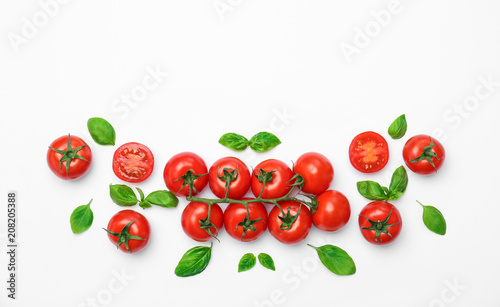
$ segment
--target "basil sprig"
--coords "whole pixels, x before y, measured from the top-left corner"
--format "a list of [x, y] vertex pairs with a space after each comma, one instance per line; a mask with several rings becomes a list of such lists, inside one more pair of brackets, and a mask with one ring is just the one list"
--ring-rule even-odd
[[424, 205], [418, 201], [417, 201], [423, 208], [423, 221], [426, 227], [433, 232], [440, 235], [446, 235], [446, 222], [444, 217], [440, 211], [436, 208], [428, 205]]
[[321, 261], [326, 268], [335, 274], [340, 275], [350, 275], [355, 274], [356, 270], [355, 264], [353, 260], [348, 253], [339, 247], [331, 245], [325, 245], [320, 247], [316, 247], [312, 245], [308, 244], [307, 245], [315, 249]]
[[188, 277], [196, 275], [204, 271], [208, 265], [211, 257], [213, 242], [210, 247], [202, 246], [193, 247], [186, 252], [182, 257], [175, 269], [175, 274], [180, 277]]
[[96, 117], [92, 117], [87, 122], [87, 126], [90, 134], [92, 138], [97, 144], [104, 145], [115, 145], [115, 141], [116, 137], [115, 131], [112, 125], [106, 120], [102, 118]]
[[140, 199], [138, 199], [132, 188], [122, 184], [117, 184], [113, 185], [110, 185], [110, 196], [113, 201], [120, 206], [132, 206], [137, 204], [144, 209], [152, 207], [152, 205], [156, 205], [162, 207], [169, 208], [176, 207], [178, 203], [178, 198], [172, 193], [170, 191], [164, 190], [155, 191], [151, 193], [146, 197], [143, 192], [140, 188], [136, 188], [140, 195]]
[[382, 186], [378, 183], [373, 181], [361, 181], [357, 182], [357, 188], [360, 194], [364, 197], [370, 200], [396, 200], [401, 197], [406, 190], [408, 183], [408, 176], [404, 166], [399, 166], [394, 172], [392, 176], [389, 188]]
[[73, 234], [78, 234], [83, 232], [89, 229], [93, 222], [93, 213], [90, 207], [91, 202], [92, 204], [92, 198], [87, 205], [83, 205], [76, 208], [72, 213], [70, 217], [70, 223]]
[[281, 143], [278, 137], [273, 134], [269, 132], [260, 132], [256, 134], [249, 140], [245, 137], [239, 134], [233, 133], [226, 133], [219, 139], [219, 143], [224, 146], [235, 151], [241, 151], [245, 150], [248, 146], [256, 152], [265, 152], [275, 147]]
[[389, 126], [388, 131], [389, 135], [394, 139], [399, 139], [403, 137], [406, 133], [407, 129], [407, 123], [406, 119], [405, 114], [404, 114], [400, 116]]

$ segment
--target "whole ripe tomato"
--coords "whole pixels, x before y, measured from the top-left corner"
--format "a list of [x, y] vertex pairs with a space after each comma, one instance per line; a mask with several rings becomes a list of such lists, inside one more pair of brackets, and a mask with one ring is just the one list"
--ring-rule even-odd
[[56, 176], [65, 180], [72, 180], [80, 178], [88, 172], [90, 168], [92, 160], [92, 153], [90, 147], [80, 138], [76, 136], [70, 136], [69, 134], [66, 136], [62, 136], [58, 138], [51, 143], [47, 152], [47, 162], [50, 169]]
[[173, 193], [178, 196], [189, 196], [189, 188], [188, 181], [192, 181], [194, 185], [194, 190], [192, 191], [192, 195], [196, 195], [204, 189], [208, 182], [208, 176], [205, 176], [208, 172], [206, 164], [200, 156], [191, 152], [183, 152], [175, 155], [166, 163], [163, 176], [167, 188]]
[[438, 140], [427, 135], [416, 135], [408, 140], [404, 146], [403, 151], [403, 158], [409, 169], [418, 174], [429, 175], [437, 172], [443, 165], [445, 157], [445, 150], [442, 144]]
[[[269, 231], [276, 239], [285, 244], [298, 244], [306, 238], [311, 230], [312, 222], [309, 208], [301, 203], [294, 201], [286, 201], [279, 203], [282, 209], [284, 213], [284, 215], [277, 206], [274, 206], [269, 215], [268, 225]], [[299, 212], [300, 207], [300, 214]]]
[[325, 231], [330, 231], [328, 232], [336, 231], [342, 228], [346, 225], [350, 218], [351, 211], [348, 199], [340, 192], [333, 190], [327, 190], [317, 196], [318, 206], [316, 211], [312, 215], [312, 221], [316, 228]]
[[250, 173], [247, 166], [239, 159], [234, 157], [227, 157], [217, 160], [210, 168], [208, 177], [209, 181], [209, 186], [214, 195], [220, 198], [225, 198], [225, 190], [226, 184], [225, 177], [229, 175], [229, 178], [234, 180], [230, 182], [228, 194], [228, 197], [232, 199], [240, 199], [245, 196], [249, 189], [251, 180]]
[[[253, 241], [261, 237], [265, 232], [267, 228], [268, 218], [268, 214], [264, 205], [259, 202], [253, 202], [248, 204], [248, 212], [243, 204], [235, 203], [230, 203], [224, 211], [224, 226], [228, 234], [235, 239], [245, 242]], [[247, 200], [251, 198], [246, 198], [243, 200]]]
[[113, 156], [113, 163], [112, 165], [113, 171], [118, 178], [127, 182], [133, 182], [131, 183], [141, 182], [147, 179], [153, 171], [154, 165], [154, 156], [148, 147], [142, 144], [134, 142], [130, 142], [122, 145], [116, 150]]
[[129, 253], [136, 253], [145, 248], [149, 241], [150, 237], [150, 225], [147, 219], [141, 214], [132, 210], [122, 210], [114, 215], [110, 220], [107, 227], [108, 237], [112, 243], [114, 243], [121, 251]]
[[[292, 177], [294, 176], [294, 172], [283, 162], [275, 159], [269, 159], [258, 164], [254, 170], [251, 183], [251, 189], [256, 198], [260, 196], [264, 199], [273, 199], [285, 196], [290, 191], [290, 186], [293, 182]], [[262, 191], [264, 181], [265, 185], [264, 190]]]
[[[181, 218], [181, 224], [184, 231], [188, 236], [197, 241], [202, 242], [208, 241], [217, 236], [222, 229], [224, 220], [223, 212], [218, 204], [214, 204], [211, 206], [210, 219], [206, 221], [208, 215], [209, 205], [201, 202], [190, 202], [183, 211]], [[207, 230], [211, 231], [210, 235]]]
[[352, 141], [349, 148], [349, 155], [350, 161], [354, 168], [363, 173], [371, 173], [376, 172], [384, 168], [388, 162], [389, 158], [389, 150], [387, 142], [380, 134], [372, 131], [364, 132], [356, 136]]
[[310, 152], [302, 155], [298, 158], [294, 166], [294, 171], [303, 177], [304, 181], [302, 191], [309, 194], [319, 194], [325, 191], [329, 188], [334, 176], [334, 170], [332, 165], [328, 158], [319, 153], [314, 152]]
[[398, 209], [390, 203], [383, 201], [374, 201], [365, 206], [360, 213], [359, 218], [359, 226], [362, 234], [367, 241], [376, 245], [386, 245], [394, 241], [399, 235], [402, 228], [402, 220]]

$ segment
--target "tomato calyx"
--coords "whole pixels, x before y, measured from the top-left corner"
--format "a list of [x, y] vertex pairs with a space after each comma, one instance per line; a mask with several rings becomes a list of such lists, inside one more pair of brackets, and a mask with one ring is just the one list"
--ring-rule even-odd
[[59, 166], [60, 170], [62, 167], [62, 163], [66, 161], [66, 174], [68, 178], [69, 176], [69, 172], [70, 164], [73, 159], [80, 159], [89, 162], [88, 160], [80, 155], [77, 154], [80, 150], [86, 147], [88, 145], [85, 145], [78, 147], [74, 149], [71, 147], [71, 138], [69, 133], [68, 136], [68, 142], [66, 150], [61, 150], [53, 148], [49, 146], [50, 149], [62, 155], [62, 156], [59, 162]]
[[129, 240], [144, 240], [146, 239], [138, 236], [132, 235], [129, 232], [130, 225], [131, 226], [137, 220], [133, 220], [124, 226], [120, 233], [111, 232], [110, 230], [103, 228], [105, 231], [114, 236], [118, 237], [118, 241], [116, 242], [117, 248], [123, 243], [127, 250], [131, 253], [133, 252], [130, 249], [128, 244]]
[[207, 175], [209, 173], [198, 175], [196, 174], [194, 170], [190, 169], [184, 174], [184, 175], [173, 181], [178, 181], [182, 179], [183, 180], [181, 188], [177, 191], [177, 195], [186, 185], [189, 187], [189, 194], [190, 196], [197, 193], [197, 191], [195, 187], [194, 186], [194, 181], [199, 178]]
[[217, 169], [217, 177], [221, 180], [225, 182], [225, 198], [229, 197], [228, 196], [230, 183], [238, 179], [239, 174], [239, 170], [237, 167], [236, 169], [226, 168], [223, 169], [223, 176], [219, 176], [219, 166]]
[[282, 222], [279, 229], [282, 230], [289, 230], [292, 226], [299, 216], [302, 207], [302, 203], [300, 203], [299, 208], [296, 215], [292, 216], [290, 210], [293, 207], [288, 207], [287, 210], [286, 215], [283, 211], [280, 206], [279, 208], [282, 213], [283, 217], [278, 215], [278, 217]]
[[433, 147], [437, 145], [433, 143], [432, 137], [428, 137], [430, 138], [430, 143], [429, 145], [424, 147], [421, 154], [416, 158], [408, 161], [411, 163], [415, 163], [421, 161], [425, 159], [426, 160], [432, 165], [436, 172], [437, 172], [437, 168], [432, 160], [433, 157], [435, 157], [439, 160], [443, 159], [442, 158], [438, 158], [436, 152], [434, 152]]
[[388, 231], [388, 228], [392, 226], [396, 225], [400, 222], [394, 223], [387, 223], [392, 213], [393, 209], [392, 207], [389, 213], [386, 218], [382, 221], [379, 220], [377, 221], [372, 220], [365, 216], [361, 215], [359, 216], [363, 217], [371, 223], [371, 227], [362, 227], [363, 230], [371, 230], [375, 231], [375, 235], [374, 240], [377, 242], [383, 242], [378, 239], [378, 238], [382, 233], [387, 234], [392, 238], [393, 238], [392, 234]]
[[[209, 204], [208, 205], [208, 211], [207, 216], [205, 219], [201, 219], [199, 220], [200, 226], [201, 229], [205, 230], [208, 234], [214, 238], [219, 242], [221, 241], [217, 238], [219, 231], [219, 230], [210, 220], [211, 215], [211, 211], [212, 203], [211, 203]], [[211, 228], [215, 228], [216, 232], [215, 234], [212, 233]]]
[[[239, 226], [243, 227], [243, 233], [242, 231], [241, 241], [243, 241], [243, 238], [247, 231], [250, 230], [254, 231], [255, 232], [257, 231], [256, 227], [253, 225], [256, 223], [263, 219], [264, 218], [253, 219], [255, 220], [250, 219], [250, 215], [248, 207], [246, 205], [247, 215], [245, 215], [245, 219], [241, 222], [236, 225]], [[235, 232], [237, 229], [236, 227]]]
[[254, 176], [258, 179], [259, 182], [264, 184], [267, 183], [271, 183], [273, 180], [273, 173], [275, 173], [277, 171], [275, 170], [267, 172], [264, 170], [260, 168], [259, 167], [258, 174], [258, 175], [253, 172]]

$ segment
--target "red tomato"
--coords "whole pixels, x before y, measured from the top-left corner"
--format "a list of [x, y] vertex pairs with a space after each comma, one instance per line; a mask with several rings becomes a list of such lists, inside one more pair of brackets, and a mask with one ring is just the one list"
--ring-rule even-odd
[[[286, 201], [279, 203], [285, 215], [283, 215], [278, 207], [274, 206], [269, 215], [268, 225], [270, 233], [281, 242], [287, 244], [297, 244], [304, 240], [309, 234], [312, 224], [310, 212], [308, 207], [296, 201]], [[287, 226], [286, 223], [290, 221], [290, 217], [295, 218], [295, 220], [289, 229], [280, 229], [280, 227]], [[300, 206], [300, 213], [297, 215]], [[283, 221], [280, 217], [286, 219]]]
[[222, 210], [218, 204], [213, 204], [211, 207], [211, 211], [209, 223], [213, 223], [212, 227], [207, 227], [213, 235], [212, 237], [205, 229], [203, 229], [199, 221], [207, 219], [209, 206], [207, 204], [199, 202], [190, 202], [183, 211], [181, 218], [181, 224], [184, 231], [188, 236], [197, 241], [204, 242], [210, 240], [220, 232], [223, 226], [224, 219]]
[[403, 151], [403, 158], [409, 169], [418, 174], [427, 175], [435, 173], [441, 168], [445, 158], [445, 149], [439, 141], [427, 135], [416, 135], [408, 140], [404, 146]]
[[201, 157], [194, 153], [190, 152], [183, 152], [175, 155], [168, 161], [164, 169], [164, 173], [163, 175], [166, 186], [171, 192], [178, 196], [189, 196], [189, 187], [182, 178], [189, 170], [194, 171], [192, 178], [194, 185], [194, 190], [192, 195], [195, 195], [204, 189], [208, 182], [208, 176], [205, 176], [208, 172], [206, 164]]
[[290, 181], [294, 175], [293, 171], [283, 162], [275, 159], [270, 159], [262, 162], [257, 165], [253, 173], [251, 184], [252, 193], [257, 197], [262, 194], [263, 182], [258, 178], [261, 175], [260, 170], [262, 169], [269, 176], [271, 181], [265, 183], [265, 187], [263, 192], [261, 198], [266, 199], [273, 199], [283, 197], [289, 192], [292, 181]]
[[[230, 203], [224, 211], [224, 225], [227, 233], [236, 240], [240, 240], [244, 242], [248, 242], [253, 241], [261, 237], [265, 232], [267, 228], [268, 214], [264, 205], [259, 202], [256, 202], [247, 204], [248, 208], [249, 214], [243, 204], [235, 203]], [[245, 198], [246, 201], [251, 198]]]
[[389, 158], [389, 149], [386, 140], [379, 134], [372, 131], [364, 132], [356, 136], [352, 141], [349, 148], [349, 156], [351, 164], [359, 171], [365, 173], [372, 173], [383, 169], [388, 162]]
[[132, 210], [122, 210], [114, 215], [110, 220], [107, 227], [108, 237], [113, 244], [118, 245], [118, 248], [124, 252], [131, 253], [136, 253], [145, 248], [149, 241], [150, 237], [150, 225], [147, 219], [141, 214]]
[[129, 142], [119, 147], [115, 152], [113, 158], [113, 171], [118, 178], [127, 182], [141, 182], [147, 179], [153, 171], [154, 165], [154, 157], [149, 148], [142, 144], [134, 142]]
[[92, 153], [90, 147], [80, 138], [76, 136], [72, 136], [68, 135], [64, 136], [58, 138], [51, 143], [47, 152], [47, 163], [52, 172], [57, 176], [65, 180], [72, 180], [80, 178], [88, 172], [90, 168], [92, 160]]
[[365, 206], [360, 213], [359, 218], [359, 226], [362, 234], [367, 241], [376, 245], [385, 245], [394, 241], [399, 235], [402, 228], [402, 220], [398, 209], [390, 203], [383, 201], [374, 201]]
[[225, 190], [226, 182], [224, 181], [224, 171], [229, 172], [235, 171], [231, 174], [235, 180], [230, 183], [229, 187], [228, 198], [235, 199], [240, 199], [245, 196], [249, 189], [251, 180], [250, 173], [247, 166], [239, 159], [234, 157], [227, 157], [217, 160], [210, 168], [208, 177], [209, 181], [209, 186], [214, 195], [220, 198], [225, 198]]
[[305, 181], [302, 190], [304, 193], [313, 194], [319, 194], [325, 191], [329, 188], [334, 176], [334, 169], [329, 159], [320, 153], [310, 152], [302, 155], [298, 158], [294, 166], [294, 171], [302, 176]]
[[349, 220], [351, 212], [349, 201], [342, 193], [334, 190], [327, 190], [316, 197], [318, 201], [318, 208], [312, 215], [312, 223], [319, 229], [325, 231], [337, 231], [346, 225]]

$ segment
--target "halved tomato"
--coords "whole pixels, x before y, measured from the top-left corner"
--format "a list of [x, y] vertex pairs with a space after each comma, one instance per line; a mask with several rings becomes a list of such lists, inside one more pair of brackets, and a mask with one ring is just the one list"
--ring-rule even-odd
[[387, 142], [380, 134], [372, 131], [368, 131], [357, 135], [352, 141], [349, 148], [349, 155], [350, 161], [354, 168], [363, 173], [372, 173], [383, 169], [388, 162], [389, 158], [389, 150]]
[[154, 157], [149, 148], [142, 144], [134, 142], [130, 142], [122, 145], [115, 152], [113, 158], [113, 171], [119, 179], [129, 182], [142, 182], [150, 176], [154, 167]]

